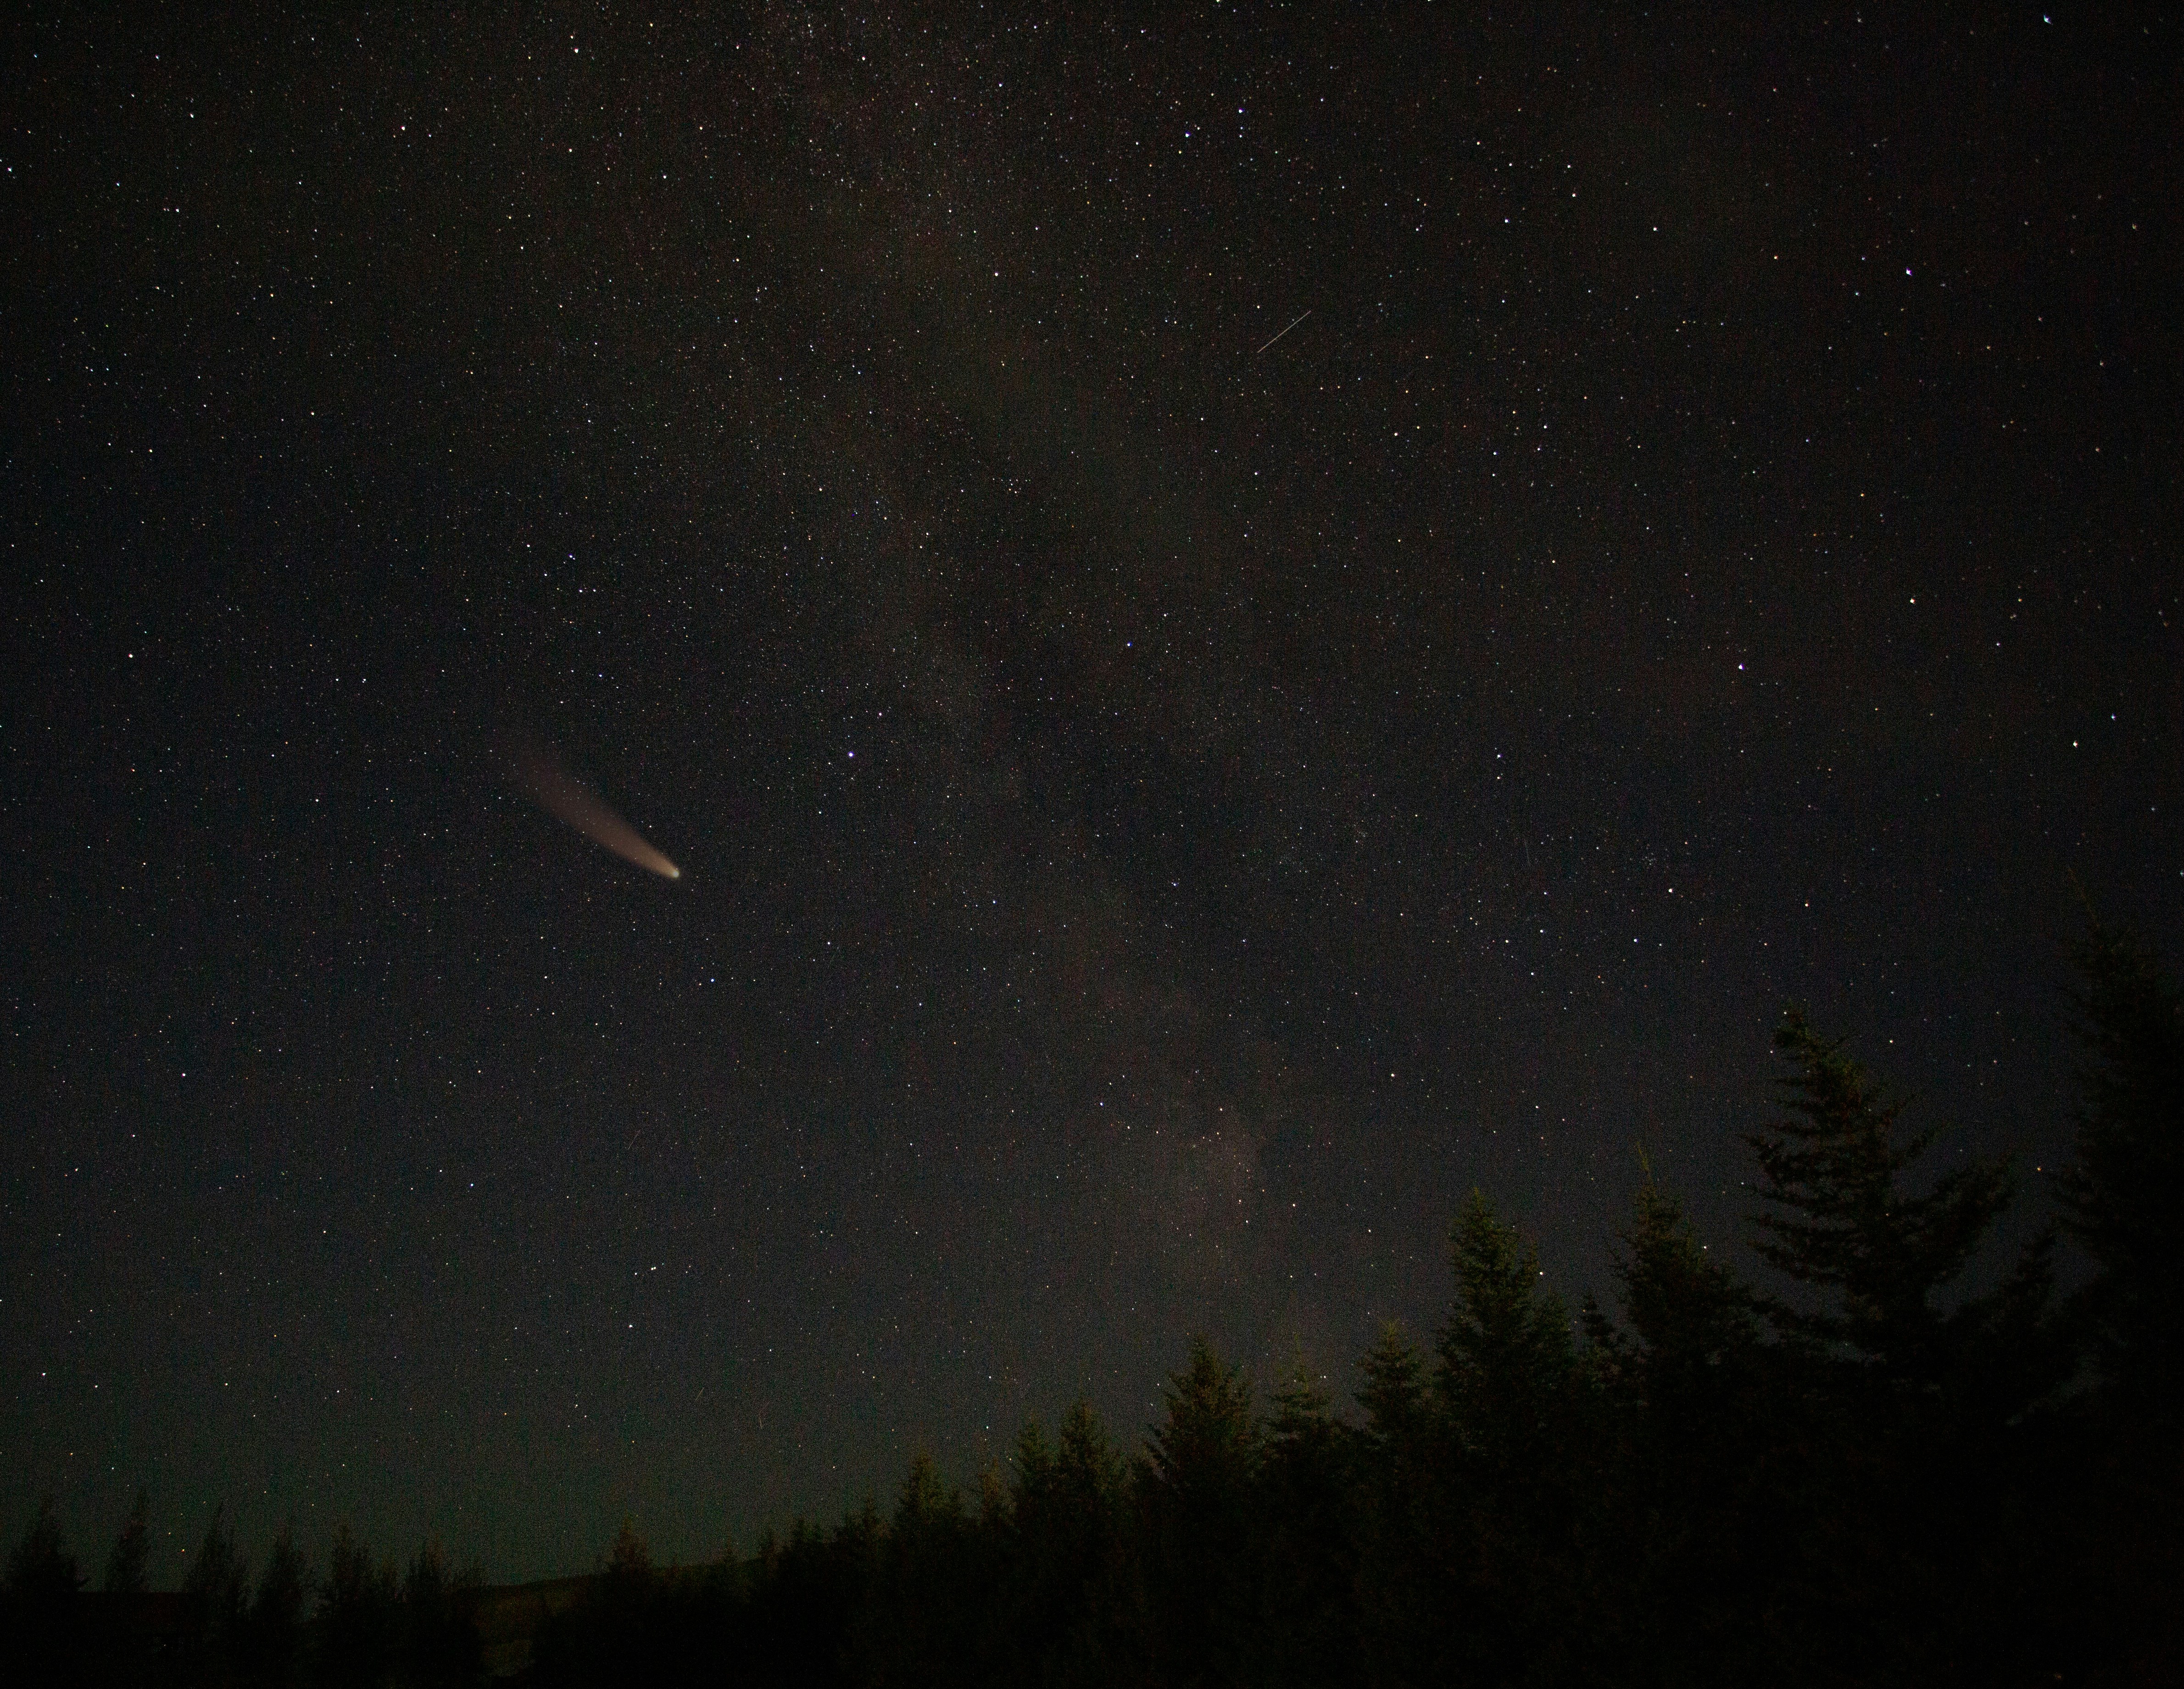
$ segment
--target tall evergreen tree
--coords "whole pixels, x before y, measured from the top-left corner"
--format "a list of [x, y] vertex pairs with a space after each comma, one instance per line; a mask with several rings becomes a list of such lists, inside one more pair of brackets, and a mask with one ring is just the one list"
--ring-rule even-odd
[[1318, 1378], [1301, 1363], [1293, 1374], [1275, 1393], [1261, 1469], [1259, 1681], [1269, 1684], [1333, 1686], [1352, 1680], [1357, 1669], [1361, 1622], [1356, 1587], [1359, 1563], [1352, 1443]]
[[748, 1592], [738, 1630], [738, 1648], [748, 1681], [755, 1683], [790, 1682], [822, 1686], [851, 1683], [853, 1659], [846, 1645], [859, 1613], [870, 1598], [882, 1524], [876, 1508], [870, 1504], [827, 1534], [805, 1519], [796, 1520], [785, 1541], [770, 1530], [762, 1534], [745, 1575]]
[[2097, 925], [2077, 952], [2081, 984], [2072, 1001], [2083, 1051], [2075, 1160], [2063, 1181], [2068, 1229], [2098, 1268], [2080, 1303], [2102, 1371], [2137, 1408], [2172, 1420], [2184, 1413], [2184, 995], [2164, 975], [2152, 950], [2122, 931]]
[[1594, 1626], [1658, 1681], [1693, 1683], [1748, 1681], [1768, 1675], [1758, 1619], [1769, 1608], [1770, 1580], [1790, 1575], [1790, 1522], [1805, 1518], [1769, 1469], [1775, 1447], [1795, 1441], [1786, 1402], [1767, 1389], [1768, 1370], [1752, 1294], [1701, 1240], [1673, 1195], [1656, 1182], [1649, 1168], [1614, 1267], [1624, 1326], [1616, 1329], [1595, 1313], [1596, 1354], [1612, 1362], [1613, 1422], [1602, 1429], [1613, 1452], [1600, 1480], [1609, 1516]]
[[989, 1578], [980, 1552], [985, 1540], [968, 1518], [959, 1491], [944, 1480], [929, 1453], [916, 1452], [878, 1552], [874, 1584], [859, 1625], [856, 1650], [864, 1679], [889, 1684], [974, 1683], [984, 1678], [983, 1619]]
[[103, 1592], [114, 1596], [136, 1597], [146, 1591], [148, 1555], [148, 1492], [140, 1486], [130, 1513], [110, 1552], [101, 1585]]
[[476, 1621], [476, 1592], [480, 1580], [475, 1572], [459, 1572], [451, 1566], [437, 1539], [427, 1540], [411, 1560], [402, 1581], [399, 1656], [404, 1680], [418, 1689], [454, 1689], [476, 1681], [482, 1672], [482, 1653]]
[[1440, 1341], [1439, 1385], [1460, 1444], [1468, 1454], [1496, 1465], [1527, 1465], [1537, 1460], [1567, 1401], [1575, 1359], [1570, 1318], [1560, 1298], [1543, 1288], [1535, 1251], [1512, 1228], [1499, 1221], [1484, 1194], [1475, 1189], [1451, 1230], [1457, 1301]]
[[1615, 1267], [1623, 1310], [1639, 1345], [1648, 1400], [1688, 1397], [1746, 1353], [1758, 1340], [1753, 1298], [1727, 1264], [1702, 1243], [1674, 1197], [1649, 1175], [1637, 1196], [1635, 1222], [1624, 1236], [1624, 1250]]
[[922, 1448], [916, 1452], [899, 1497], [891, 1526], [891, 1535], [907, 1540], [928, 1534], [947, 1534], [961, 1529], [966, 1519], [961, 1492], [945, 1482], [930, 1453]]
[[1390, 1321], [1383, 1325], [1373, 1344], [1358, 1364], [1364, 1379], [1355, 1395], [1368, 1416], [1362, 1435], [1378, 1453], [1385, 1454], [1416, 1443], [1426, 1435], [1432, 1415], [1424, 1357], [1399, 1324]]
[[59, 1525], [53, 1497], [43, 1497], [34, 1519], [9, 1556], [6, 1571], [6, 1591], [15, 1601], [42, 1604], [60, 1604], [70, 1602], [81, 1588], [84, 1580]]
[[1017, 1655], [1023, 1675], [1053, 1683], [1096, 1683], [1117, 1680], [1123, 1637], [1134, 1632], [1128, 1573], [1124, 1466], [1091, 1404], [1080, 1399], [1066, 1412], [1056, 1443], [1050, 1443], [1035, 1422], [1027, 1424], [1018, 1441], [1010, 1493], [1008, 1543], [1013, 1569]]
[[238, 1553], [222, 1507], [218, 1508], [186, 1573], [182, 1587], [187, 1627], [181, 1647], [192, 1670], [201, 1678], [220, 1678], [235, 1669], [247, 1607], [248, 1564]]
[[2010, 1419], [2024, 1402], [1997, 1399], [1994, 1335], [2038, 1288], [2036, 1267], [1992, 1294], [1943, 1299], [1975, 1257], [2012, 1190], [2007, 1162], [1971, 1158], [1920, 1186], [1916, 1174], [1938, 1133], [1903, 1129], [1904, 1102], [1874, 1082], [1840, 1042], [1823, 1039], [1793, 1010], [1776, 1033], [1776, 1049], [1793, 1065], [1779, 1118], [1747, 1138], [1760, 1164], [1758, 1252], [1802, 1287], [1795, 1297], [1766, 1296], [1765, 1315], [1794, 1345], [1774, 1403], [1798, 1458], [1775, 1462], [1769, 1497], [1778, 1516], [1802, 1525], [1778, 1579], [1780, 1647], [1806, 1653], [1827, 1670], [1877, 1681], [1926, 1682], [1965, 1670], [1966, 1612], [1982, 1545], [2003, 1525], [2006, 1496], [1993, 1480]]
[[302, 1664], [303, 1623], [309, 1580], [309, 1563], [293, 1541], [292, 1527], [284, 1528], [270, 1551], [240, 1633], [240, 1647], [245, 1677], [250, 1684], [276, 1689], [298, 1681]]
[[1362, 1379], [1355, 1393], [1366, 1422], [1353, 1435], [1356, 1451], [1361, 1675], [1368, 1681], [1406, 1684], [1431, 1681], [1451, 1616], [1446, 1548], [1457, 1518], [1444, 1423], [1429, 1385], [1425, 1358], [1398, 1324], [1388, 1322], [1358, 1365]]
[[[616, 1675], [637, 1681], [657, 1681], [666, 1675], [666, 1661], [660, 1632], [664, 1581], [633, 1522], [624, 1519], [604, 1559], [578, 1603], [553, 1616], [535, 1640], [533, 1681], [541, 1686], [582, 1685]], [[404, 1604], [413, 1611], [436, 1607], [432, 1586], [444, 1580], [444, 1573], [414, 1564]]]
[[1499, 1680], [1523, 1672], [1562, 1675], [1574, 1670], [1570, 1651], [1581, 1640], [1569, 1609], [1582, 1585], [1574, 1508], [1582, 1491], [1574, 1466], [1587, 1452], [1574, 1435], [1580, 1379], [1570, 1318], [1562, 1300], [1544, 1286], [1535, 1251], [1514, 1229], [1498, 1219], [1484, 1193], [1475, 1190], [1451, 1229], [1457, 1299], [1440, 1341], [1437, 1384], [1450, 1433], [1450, 1458], [1435, 1488], [1442, 1508], [1440, 1582], [1452, 1622], [1430, 1651], [1439, 1674]]
[[4, 1585], [0, 1586], [0, 1668], [10, 1681], [28, 1683], [70, 1684], [81, 1681], [83, 1666], [81, 1590], [84, 1580], [59, 1525], [53, 1497], [43, 1497], [35, 1519], [8, 1558]]
[[2074, 1403], [2065, 1422], [2077, 1436], [2055, 1451], [2070, 1464], [2050, 1491], [2053, 1567], [2064, 1574], [2055, 1605], [2058, 1655], [2090, 1662], [2111, 1681], [2173, 1681], [2184, 1673], [2184, 998], [2147, 945], [2124, 932], [2096, 923], [2077, 951], [2080, 982], [2071, 1001], [2081, 1055], [2075, 1161], [2063, 1177], [2065, 1230], [2093, 1263], [2093, 1276], [2067, 1304], [2071, 1324], [2101, 1387]]
[[1899, 1128], [1904, 1103], [1875, 1084], [1840, 1042], [1824, 1040], [1792, 1009], [1775, 1034], [1776, 1047], [1798, 1070], [1784, 1082], [1786, 1112], [1765, 1129], [1746, 1135], [1761, 1169], [1758, 1254], [1789, 1277], [1822, 1293], [1818, 1306], [1770, 1296], [1763, 1306], [1779, 1329], [1873, 1363], [1892, 1380], [1931, 1385], [1942, 1380], [1983, 1310], [1967, 1309], [1953, 1320], [1938, 1296], [1964, 1269], [2011, 1194], [2007, 1163], [1974, 1159], [1943, 1174], [1922, 1193], [1908, 1188], [1905, 1176], [1930, 1149], [1939, 1129], [1905, 1134]]
[[345, 1523], [337, 1527], [329, 1553], [314, 1628], [320, 1681], [339, 1689], [383, 1683], [395, 1658], [399, 1620], [399, 1581], [394, 1566], [378, 1563]]
[[100, 1586], [103, 1621], [89, 1645], [104, 1681], [115, 1684], [143, 1682], [151, 1675], [153, 1642], [144, 1624], [149, 1547], [148, 1491], [139, 1487], [131, 1511], [109, 1551]]
[[1251, 1507], [1261, 1451], [1248, 1383], [1240, 1370], [1226, 1367], [1204, 1337], [1193, 1341], [1189, 1365], [1170, 1379], [1164, 1391], [1167, 1416], [1150, 1438], [1139, 1471], [1145, 1507], [1156, 1671], [1163, 1680], [1182, 1686], [1235, 1682], [1250, 1648]]

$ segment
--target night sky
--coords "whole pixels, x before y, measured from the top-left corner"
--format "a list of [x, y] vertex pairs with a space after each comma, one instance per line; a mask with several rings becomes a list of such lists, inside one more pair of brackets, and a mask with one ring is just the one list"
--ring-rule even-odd
[[[1134, 1438], [1196, 1330], [1265, 1381], [1302, 1358], [1340, 1387], [1384, 1318], [1430, 1335], [1449, 1304], [1446, 1224], [1474, 1184], [1538, 1238], [1552, 1285], [1599, 1290], [1646, 1154], [1723, 1249], [1744, 1235], [1745, 1129], [1767, 1116], [1776, 1017], [1798, 1001], [1949, 1126], [1940, 1154], [2020, 1152], [2030, 1225], [2070, 1130], [2065, 953], [2091, 903], [2184, 956], [2184, 568], [2179, 562], [2180, 39], [2087, 12], [2004, 8], [1950, 25], [1856, 14], [1224, 6], [1147, 22], [952, 7], [847, 22], [830, 8], [404, 8], [313, 26], [55, 11], [5, 25], [0, 129], [6, 637], [0, 649], [0, 1528], [12, 1543], [46, 1491], [94, 1573], [141, 1482], [169, 1580], [222, 1502], [248, 1551], [289, 1519], [315, 1552], [343, 1518], [390, 1552], [433, 1531], [497, 1580], [583, 1569], [627, 1516], [667, 1559], [889, 1492], [921, 1447], [961, 1480], [1081, 1394]], [[681, 867], [672, 882], [600, 849], [531, 800], [521, 769], [552, 761]]]

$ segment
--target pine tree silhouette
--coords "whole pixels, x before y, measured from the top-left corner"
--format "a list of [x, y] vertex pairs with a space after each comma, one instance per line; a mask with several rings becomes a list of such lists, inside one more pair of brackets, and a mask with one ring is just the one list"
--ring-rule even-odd
[[1163, 1391], [1167, 1414], [1150, 1438], [1140, 1463], [1156, 1670], [1167, 1681], [1182, 1686], [1234, 1682], [1248, 1647], [1251, 1614], [1247, 1556], [1260, 1448], [1247, 1380], [1223, 1363], [1203, 1336], [1194, 1339], [1188, 1365], [1171, 1377]]
[[146, 1591], [149, 1544], [148, 1530], [149, 1493], [140, 1486], [130, 1513], [110, 1552], [101, 1585], [102, 1592], [121, 1597], [140, 1596]]
[[2097, 925], [2078, 950], [2081, 985], [2073, 997], [2076, 1033], [2083, 1048], [2075, 1158], [2064, 1179], [2067, 1228], [2098, 1269], [2079, 1301], [2103, 1374], [2137, 1409], [2173, 1422], [2184, 1412], [2184, 996], [2162, 973], [2151, 950], [2123, 932]]
[[1952, 1318], [1939, 1304], [1939, 1293], [1962, 1273], [2011, 1194], [2008, 1165], [1975, 1159], [1943, 1174], [1923, 1194], [1910, 1189], [1904, 1176], [1925, 1157], [1939, 1129], [1903, 1134], [1903, 1101], [1875, 1084], [1840, 1042], [1824, 1040], [1792, 1009], [1775, 1034], [1776, 1047], [1799, 1071], [1784, 1081], [1786, 1112], [1765, 1129], [1745, 1135], [1762, 1169], [1759, 1256], [1791, 1278], [1822, 1293], [1817, 1303], [1769, 1296], [1763, 1307], [1778, 1329], [1875, 1364], [1891, 1378], [1922, 1385], [1937, 1383], [1954, 1356], [1953, 1338], [1970, 1322]]

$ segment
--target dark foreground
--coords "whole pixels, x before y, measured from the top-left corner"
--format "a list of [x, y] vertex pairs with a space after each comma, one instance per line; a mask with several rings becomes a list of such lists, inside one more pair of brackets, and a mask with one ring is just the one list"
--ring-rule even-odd
[[[1648, 1184], [1621, 1242], [1619, 1307], [1568, 1310], [1542, 1289], [1529, 1247], [1477, 1196], [1452, 1227], [1455, 1303], [1429, 1353], [1391, 1329], [1360, 1363], [1351, 1419], [1304, 1375], [1257, 1407], [1247, 1383], [1201, 1343], [1169, 1385], [1165, 1419], [1128, 1453], [1081, 1407], [1051, 1436], [1035, 1425], [967, 1501], [921, 1458], [894, 1502], [699, 1568], [658, 1569], [627, 1529], [594, 1576], [501, 1590], [454, 1572], [432, 1547], [400, 1569], [341, 1536], [317, 1570], [284, 1537], [253, 1575], [216, 1524], [182, 1592], [145, 1592], [142, 1508], [124, 1530], [95, 1592], [43, 1513], [9, 1558], [0, 1681], [195, 1685], [677, 1684], [2165, 1684], [2184, 1681], [2184, 1006], [2148, 956], [2120, 935], [2098, 932], [2085, 948], [2076, 1029], [2086, 1055], [2077, 1152], [2057, 1236], [2001, 1263], [1983, 1248], [2014, 1188], [2004, 1166], [1922, 1167], [1925, 1143], [1846, 1054], [1790, 1017], [1779, 1036], [1786, 1075], [1780, 1117], [1753, 1138], [1761, 1255], [1782, 1294], [1757, 1291], [1694, 1235], [1669, 1194]], [[2052, 1269], [2060, 1246], [2074, 1264], [2066, 1293]]]

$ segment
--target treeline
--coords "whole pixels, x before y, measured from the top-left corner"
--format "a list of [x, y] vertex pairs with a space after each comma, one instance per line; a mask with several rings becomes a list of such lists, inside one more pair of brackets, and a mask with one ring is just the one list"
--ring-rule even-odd
[[[2010, 1263], [1982, 1258], [2016, 1185], [2006, 1164], [1965, 1159], [1936, 1174], [1923, 1165], [1934, 1140], [1838, 1045], [1790, 1015], [1777, 1034], [1786, 1077], [1778, 1118], [1752, 1135], [1763, 1289], [1700, 1240], [1671, 1195], [1648, 1179], [1619, 1242], [1615, 1306], [1568, 1308], [1544, 1287], [1531, 1246], [1476, 1195], [1452, 1227], [1455, 1302], [1430, 1350], [1390, 1329], [1360, 1362], [1352, 1417], [1304, 1374], [1256, 1403], [1248, 1381], [1201, 1341], [1167, 1386], [1163, 1419], [1129, 1452], [1080, 1404], [1050, 1435], [1035, 1424], [967, 1499], [921, 1457], [894, 1502], [699, 1568], [657, 1569], [627, 1529], [579, 1597], [539, 1625], [521, 1675], [532, 1684], [1177, 1685], [2171, 1683], [2184, 1681], [2184, 1003], [2142, 945], [2100, 929], [2083, 946], [2075, 1018], [2083, 1051], [2075, 1160], [2060, 1180], [2060, 1218]], [[277, 1546], [248, 1603], [231, 1547], [222, 1575], [194, 1569], [185, 1642], [155, 1664], [173, 1682], [454, 1682], [481, 1669], [465, 1586], [428, 1552], [399, 1580], [348, 1546], [337, 1550], [307, 1620], [301, 1560]], [[8, 1636], [63, 1635], [79, 1579], [45, 1514], [8, 1564]], [[142, 1565], [141, 1519], [116, 1549], [109, 1590]], [[2065, 1239], [2082, 1265], [2063, 1290], [2053, 1263]], [[46, 1657], [96, 1662], [93, 1640]]]
[[475, 1685], [483, 1675], [476, 1616], [481, 1580], [476, 1572], [455, 1572], [436, 1542], [427, 1542], [404, 1568], [376, 1560], [345, 1526], [337, 1531], [322, 1572], [315, 1572], [287, 1530], [275, 1541], [254, 1580], [222, 1516], [215, 1516], [178, 1592], [148, 1588], [148, 1499], [141, 1491], [96, 1591], [91, 1592], [47, 1502], [9, 1558], [0, 1623], [0, 1682], [30, 1685], [329, 1686], [329, 1689]]

